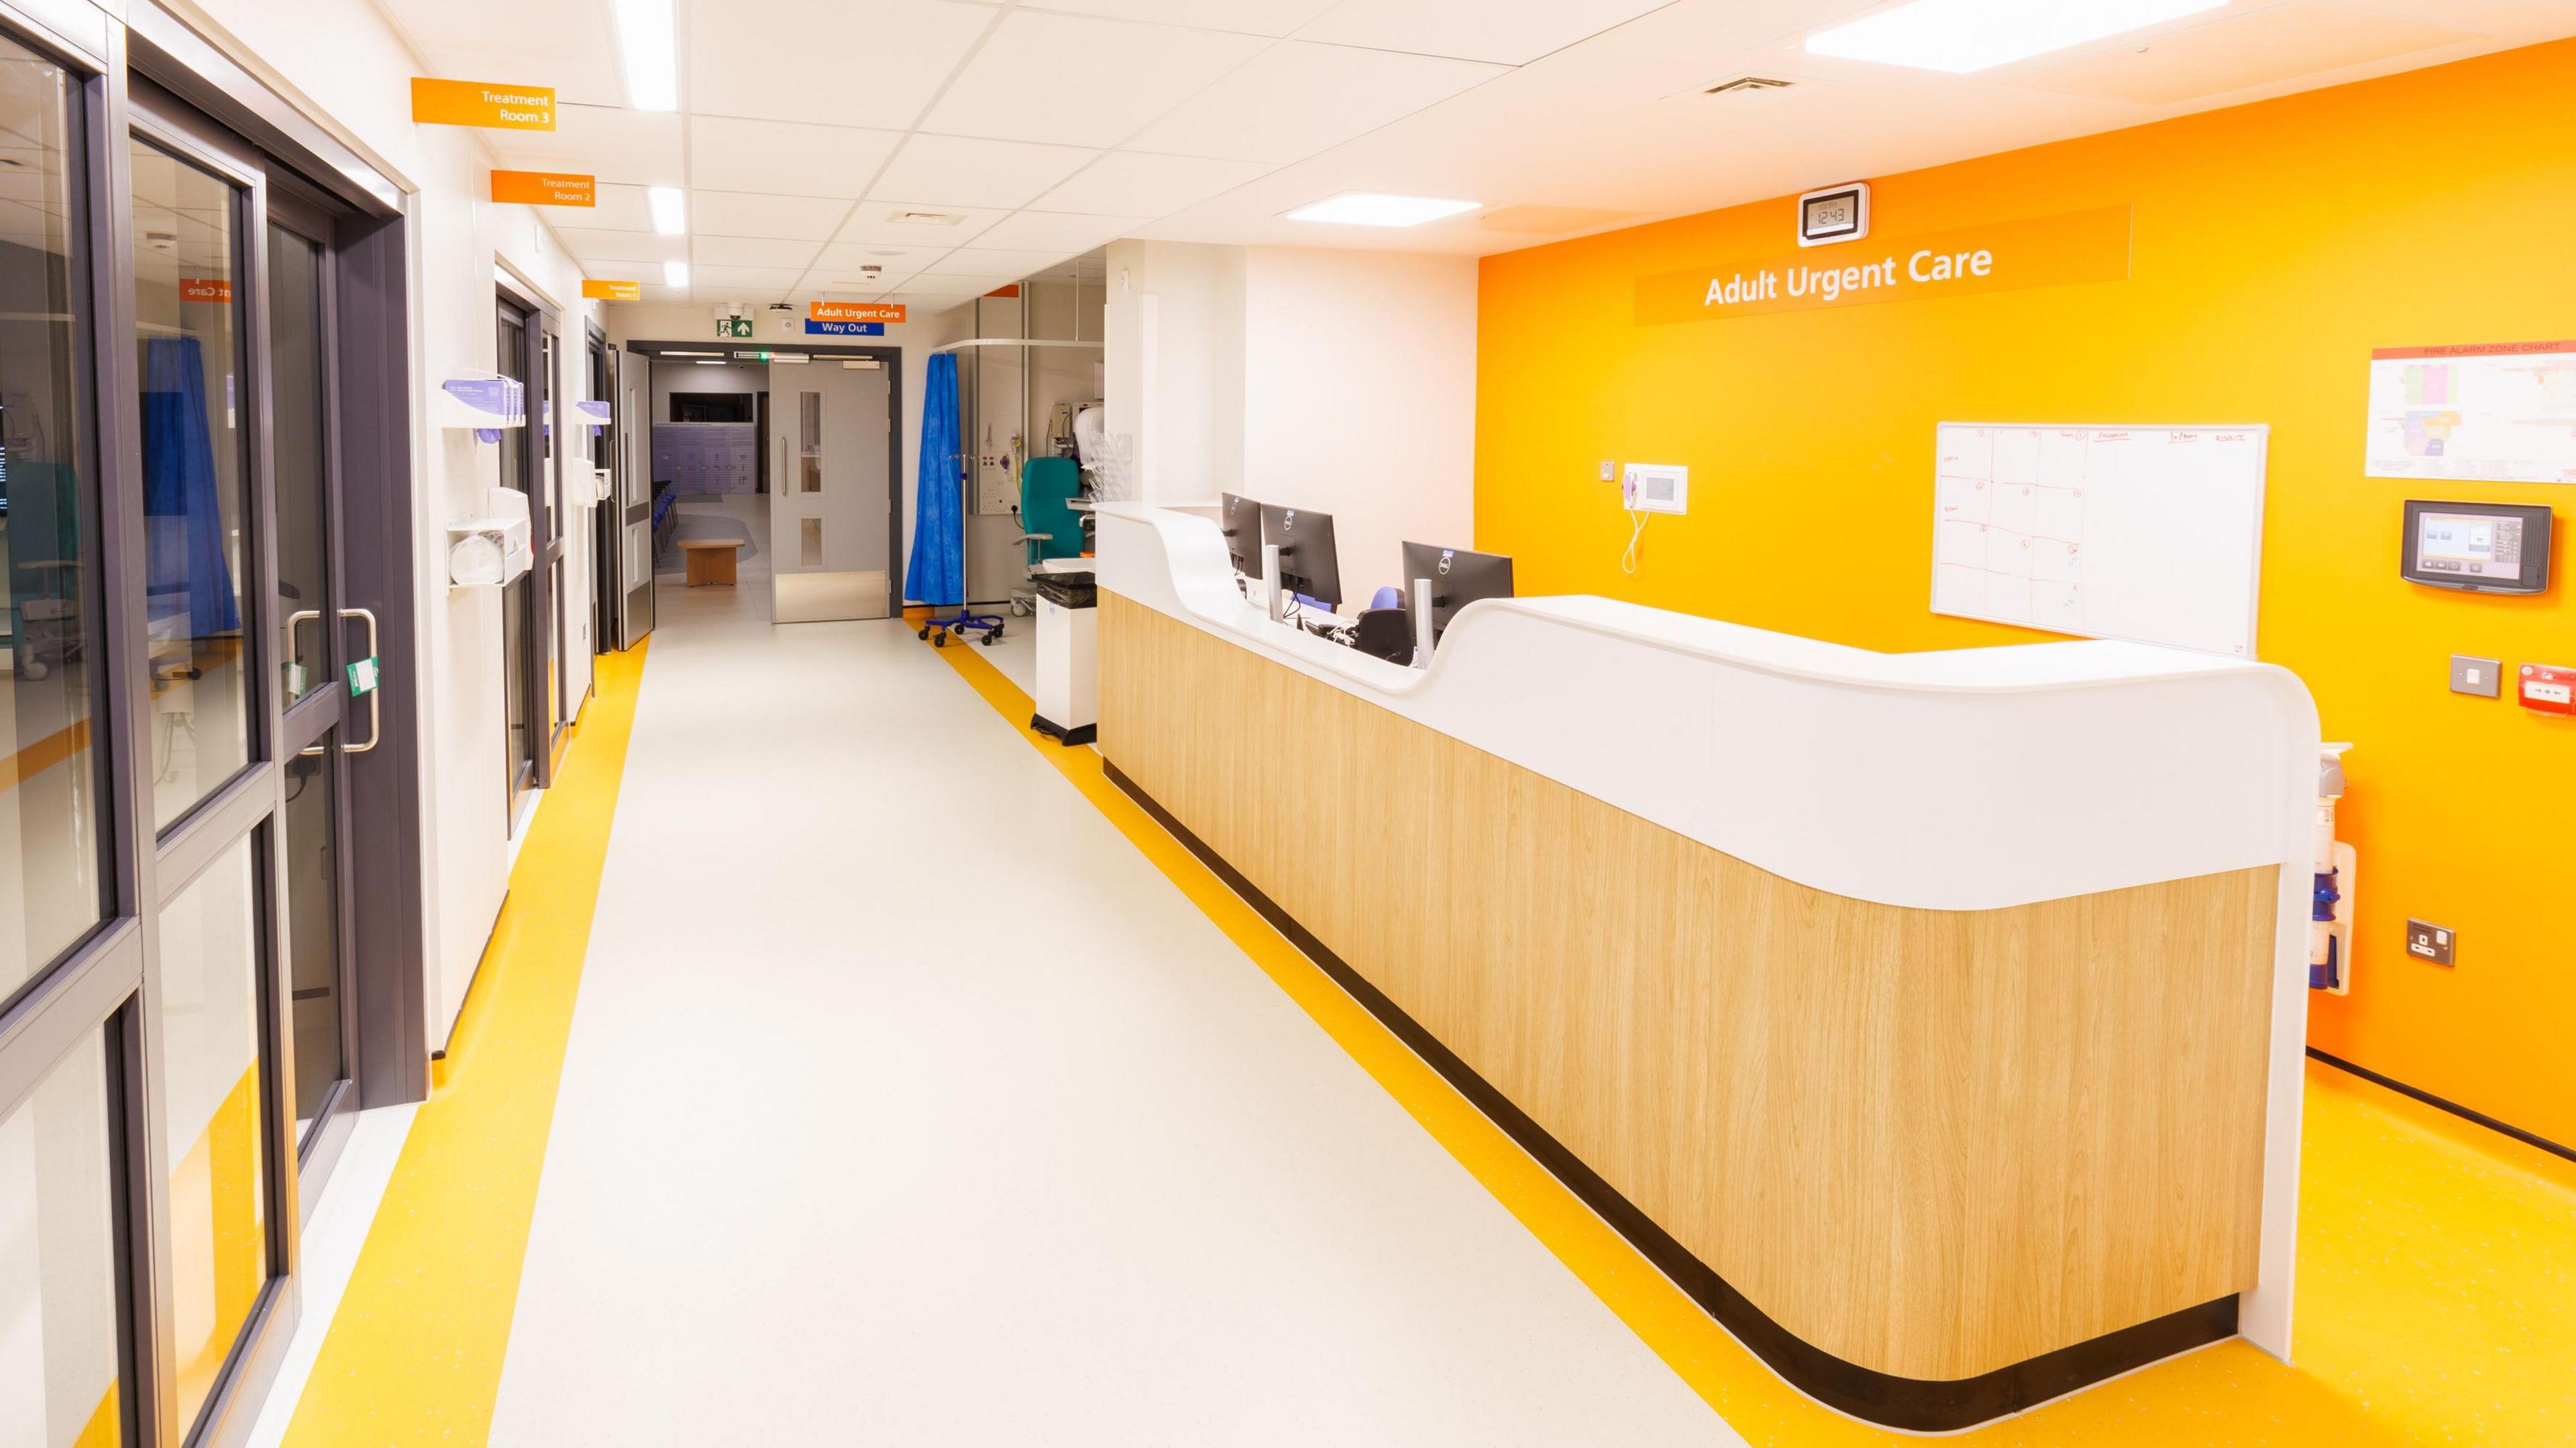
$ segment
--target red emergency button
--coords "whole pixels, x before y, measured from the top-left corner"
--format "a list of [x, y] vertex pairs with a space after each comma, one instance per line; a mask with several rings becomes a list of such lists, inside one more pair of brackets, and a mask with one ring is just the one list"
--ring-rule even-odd
[[2519, 698], [2524, 707], [2539, 712], [2563, 716], [2576, 715], [2576, 668], [2525, 664], [2520, 667]]

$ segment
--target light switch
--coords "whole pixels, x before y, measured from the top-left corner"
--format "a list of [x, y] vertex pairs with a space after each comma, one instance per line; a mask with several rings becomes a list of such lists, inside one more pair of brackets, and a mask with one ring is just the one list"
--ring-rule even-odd
[[2501, 680], [2501, 660], [2454, 654], [2450, 661], [2450, 687], [2452, 692], [2486, 698], [2500, 698]]
[[1602, 460], [1599, 465], [1599, 481], [1606, 482], [1617, 481], [1619, 476], [1618, 465], [1615, 460]]

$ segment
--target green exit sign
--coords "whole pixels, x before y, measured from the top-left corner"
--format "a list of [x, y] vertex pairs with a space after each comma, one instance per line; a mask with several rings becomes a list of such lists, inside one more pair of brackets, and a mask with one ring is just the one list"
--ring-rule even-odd
[[748, 339], [754, 336], [753, 320], [745, 316], [736, 318], [718, 318], [716, 335], [720, 338], [737, 338]]

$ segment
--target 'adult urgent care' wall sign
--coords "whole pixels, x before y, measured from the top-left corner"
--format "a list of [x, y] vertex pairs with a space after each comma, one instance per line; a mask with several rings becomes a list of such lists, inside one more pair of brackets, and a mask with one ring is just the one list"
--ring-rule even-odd
[[2130, 275], [2132, 208], [2120, 206], [1865, 243], [1825, 254], [1816, 252], [1719, 263], [1642, 278], [1635, 285], [1635, 320], [1640, 326], [2124, 279]]

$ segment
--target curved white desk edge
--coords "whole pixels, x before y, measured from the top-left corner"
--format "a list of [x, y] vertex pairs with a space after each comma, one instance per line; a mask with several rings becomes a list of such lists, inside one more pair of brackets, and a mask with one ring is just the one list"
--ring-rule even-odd
[[1587, 596], [1488, 601], [1460, 611], [1427, 670], [1394, 665], [1271, 621], [1237, 589], [1219, 526], [1208, 517], [1144, 504], [1101, 504], [1098, 581], [1110, 591], [1775, 874], [1834, 894], [1919, 909], [1992, 909], [2264, 865], [2280, 866], [2260, 1278], [2239, 1306], [2242, 1334], [2287, 1361], [2307, 996], [2308, 847], [2320, 733], [2313, 701], [2297, 677], [2275, 666], [2140, 644], [2088, 641], [1890, 655]]

